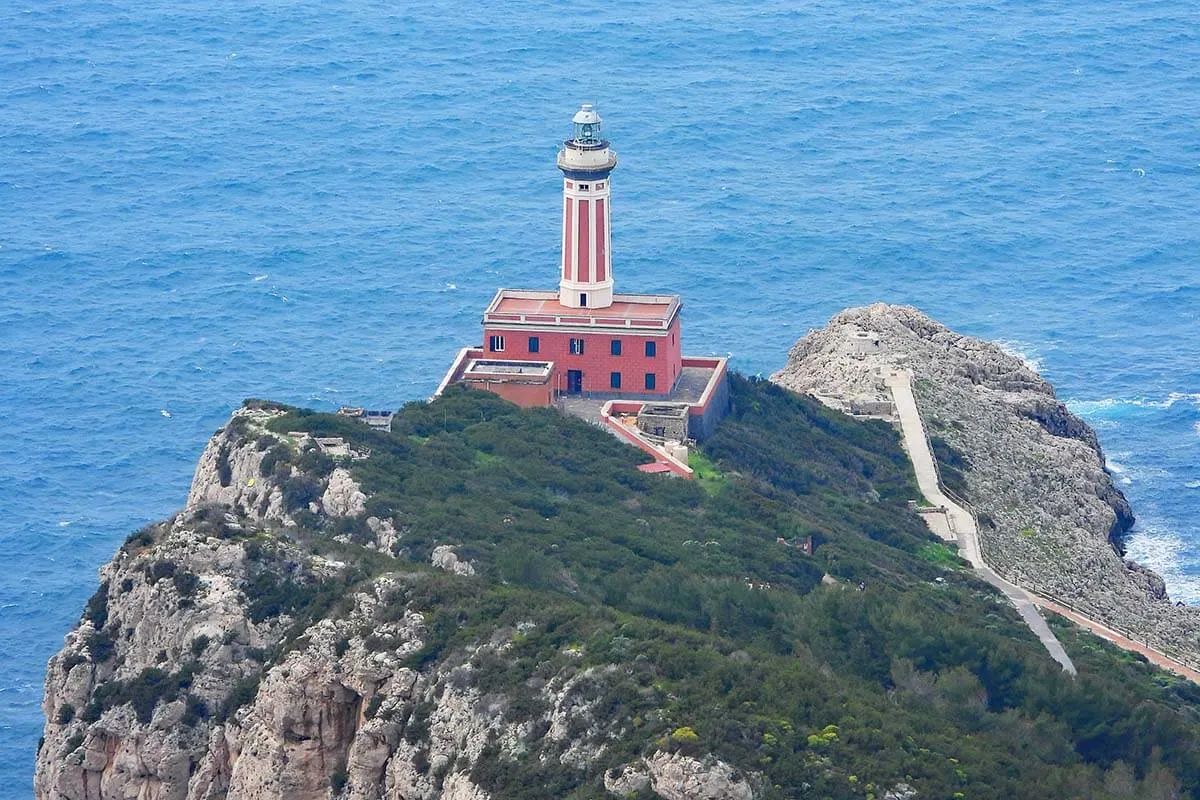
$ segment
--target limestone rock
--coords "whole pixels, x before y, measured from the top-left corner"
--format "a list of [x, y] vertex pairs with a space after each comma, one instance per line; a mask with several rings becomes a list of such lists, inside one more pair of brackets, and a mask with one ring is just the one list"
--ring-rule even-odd
[[646, 760], [652, 790], [666, 800], [753, 800], [754, 793], [750, 784], [739, 772], [724, 762], [711, 757], [703, 761], [681, 754], [672, 754], [660, 751]]
[[434, 548], [431, 557], [431, 565], [452, 573], [460, 575], [475, 575], [475, 570], [470, 562], [460, 559], [454, 547], [449, 545], [441, 545]]
[[636, 795], [650, 787], [650, 776], [643, 763], [640, 769], [630, 765], [625, 765], [615, 770], [611, 770], [605, 775], [604, 782], [605, 788], [609, 793], [624, 797], [632, 794]]
[[329, 478], [327, 486], [321, 500], [322, 507], [329, 516], [344, 517], [359, 516], [365, 512], [365, 506], [366, 496], [345, 468], [339, 467], [334, 469]]
[[1055, 398], [1053, 387], [1022, 361], [996, 345], [955, 333], [911, 307], [879, 304], [840, 312], [826, 326], [801, 338], [791, 350], [787, 365], [771, 378], [784, 387], [814, 395], [828, 405], [852, 413], [885, 411], [891, 399], [881, 374], [900, 367], [914, 374], [914, 391], [930, 435], [944, 440], [965, 457], [966, 496], [980, 517], [983, 553], [989, 564], [1008, 579], [1061, 600], [1118, 629], [1130, 631], [1152, 643], [1200, 655], [1200, 610], [1172, 605], [1157, 574], [1124, 561], [1121, 539], [1133, 523], [1133, 511], [1107, 472], [1095, 432]]
[[196, 470], [186, 504], [187, 510], [195, 510], [204, 505], [217, 505], [227, 507], [254, 520], [285, 520], [282, 491], [276, 484], [261, 475], [261, 465], [270, 447], [284, 439], [266, 430], [265, 424], [283, 412], [241, 407], [234, 414], [229, 423], [211, 438], [202, 454]]

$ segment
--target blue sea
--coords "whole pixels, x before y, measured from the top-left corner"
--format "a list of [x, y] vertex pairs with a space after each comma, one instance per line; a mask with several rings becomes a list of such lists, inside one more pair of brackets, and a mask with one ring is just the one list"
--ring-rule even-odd
[[328, 410], [347, 403], [383, 407], [430, 395], [457, 347], [478, 341], [481, 310], [497, 286], [544, 287], [555, 285], [561, 186], [553, 156], [579, 101], [597, 102], [621, 162], [613, 186], [614, 273], [622, 291], [682, 291], [687, 352], [729, 354], [740, 371], [765, 374], [781, 366], [793, 341], [844, 307], [880, 300], [917, 305], [957, 330], [1004, 342], [1056, 384], [1061, 397], [1098, 429], [1113, 471], [1139, 516], [1129, 553], [1165, 575], [1174, 598], [1200, 603], [1200, 7], [1189, 0], [974, 2], [932, 0], [722, 3], [692, 0], [504, 3], [9, 0], [0, 5], [0, 592], [0, 797], [30, 797], [45, 663], [77, 619], [103, 565], [129, 532], [181, 506], [202, 444], [244, 397], [268, 397]]

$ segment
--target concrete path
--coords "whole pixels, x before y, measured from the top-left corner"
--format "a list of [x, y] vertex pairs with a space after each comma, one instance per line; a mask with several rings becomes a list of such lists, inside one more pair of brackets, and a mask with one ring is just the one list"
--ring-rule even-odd
[[903, 442], [914, 468], [920, 490], [928, 502], [944, 509], [953, 538], [947, 536], [936, 526], [930, 527], [945, 539], [956, 542], [960, 553], [974, 568], [977, 575], [1004, 593], [1014, 605], [1028, 626], [1037, 636], [1052, 657], [1067, 673], [1077, 674], [1074, 664], [1037, 609], [1036, 599], [1019, 587], [1003, 579], [987, 566], [982, 557], [975, 520], [972, 514], [944, 493], [939, 483], [936, 465], [912, 389], [910, 372], [896, 371], [888, 374], [884, 380], [892, 393], [901, 427]]
[[1146, 645], [1131, 639], [1126, 636], [1057, 603], [1040, 597], [1035, 599], [1039, 606], [1060, 615], [1089, 630], [1096, 635], [1127, 651], [1138, 653], [1157, 666], [1171, 671], [1196, 683], [1200, 683], [1200, 672]]

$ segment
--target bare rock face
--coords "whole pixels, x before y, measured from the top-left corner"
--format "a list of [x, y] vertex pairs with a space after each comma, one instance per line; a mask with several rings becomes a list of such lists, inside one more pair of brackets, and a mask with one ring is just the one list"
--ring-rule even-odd
[[659, 751], [635, 765], [631, 764], [610, 772], [605, 778], [605, 788], [609, 793], [621, 796], [636, 794], [650, 788], [659, 797], [669, 800], [753, 800], [755, 793], [751, 784], [740, 772], [725, 762], [709, 757], [702, 760], [684, 754]]
[[340, 517], [357, 516], [364, 513], [366, 497], [347, 469], [339, 467], [334, 469], [329, 478], [327, 487], [321, 498], [321, 504], [327, 515]]
[[475, 570], [471, 563], [460, 558], [453, 546], [447, 545], [436, 546], [431, 555], [431, 564], [448, 572], [460, 575], [475, 575]]
[[268, 431], [265, 426], [272, 419], [280, 415], [281, 411], [243, 407], [237, 410], [228, 424], [212, 437], [201, 455], [187, 500], [186, 509], [195, 509], [207, 504], [225, 506], [254, 520], [280, 520], [284, 518], [282, 491], [278, 481], [266, 480], [262, 474], [263, 462], [271, 448], [284, 443], [284, 439]]
[[790, 389], [815, 395], [829, 406], [853, 413], [885, 413], [891, 396], [881, 378], [882, 372], [900, 367], [913, 372], [916, 397], [931, 437], [941, 438], [965, 458], [966, 494], [979, 516], [984, 554], [990, 565], [1010, 580], [1064, 601], [1113, 626], [1136, 632], [1156, 645], [1200, 655], [1200, 611], [1171, 604], [1158, 575], [1122, 560], [1121, 537], [1133, 523], [1132, 510], [1107, 473], [1095, 433], [1055, 398], [1053, 387], [1022, 362], [993, 344], [955, 333], [913, 308], [878, 304], [840, 312], [825, 328], [805, 335], [791, 350], [787, 365], [771, 379]]

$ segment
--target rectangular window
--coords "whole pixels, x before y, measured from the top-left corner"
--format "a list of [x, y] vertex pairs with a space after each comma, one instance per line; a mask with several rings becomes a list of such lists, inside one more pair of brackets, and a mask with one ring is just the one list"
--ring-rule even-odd
[[615, 339], [611, 341], [610, 349], [611, 355], [616, 356], [620, 356], [622, 352], [622, 344], [620, 340]]
[[645, 341], [645, 357], [656, 357], [656, 341]]
[[489, 337], [489, 350], [492, 352], [503, 352], [505, 348], [504, 336], [498, 335], [493, 335]]
[[581, 338], [571, 338], [569, 345], [569, 352], [574, 355], [582, 355], [584, 352], [584, 340]]
[[655, 373], [645, 373], [645, 390], [656, 390], [656, 377]]
[[586, 191], [589, 190], [589, 184], [579, 184], [578, 188], [582, 191]]
[[611, 372], [610, 375], [610, 388], [615, 389], [621, 389], [621, 372]]
[[580, 307], [587, 307], [587, 293], [580, 293]]
[[530, 336], [528, 339], [528, 352], [532, 354], [540, 352], [540, 341], [538, 336]]

